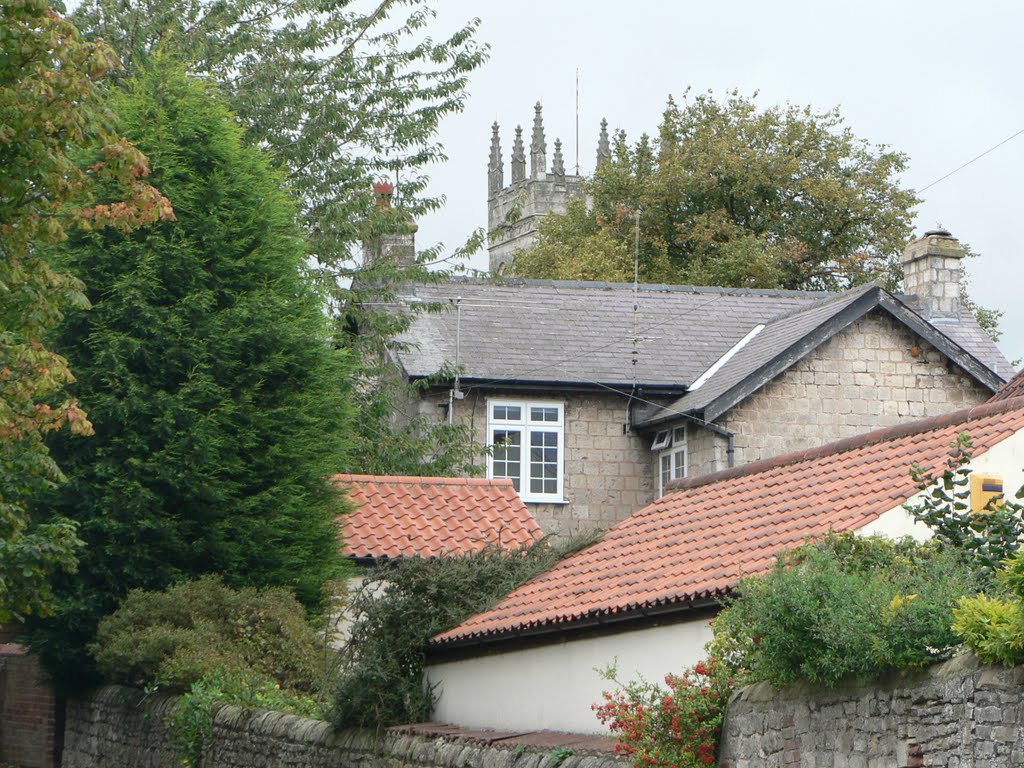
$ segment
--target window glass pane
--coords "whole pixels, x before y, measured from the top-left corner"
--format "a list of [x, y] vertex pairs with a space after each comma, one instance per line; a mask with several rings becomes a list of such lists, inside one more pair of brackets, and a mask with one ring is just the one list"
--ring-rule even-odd
[[512, 405], [493, 405], [493, 418], [497, 420], [521, 420], [522, 416], [521, 406]]
[[556, 494], [558, 490], [558, 432], [532, 431], [530, 435], [530, 493], [547, 494]]
[[666, 430], [657, 432], [652, 444], [652, 450], [656, 451], [664, 448], [668, 446], [670, 433]]
[[686, 437], [686, 427], [678, 427], [673, 430], [673, 444], [677, 445], [685, 443]]
[[492, 460], [492, 474], [494, 478], [511, 478], [517, 491], [520, 487], [521, 467], [521, 454], [522, 450], [521, 441], [522, 436], [520, 432], [515, 430], [494, 430], [492, 436], [493, 449]]
[[673, 465], [672, 472], [673, 479], [684, 477], [686, 468], [686, 454], [685, 450], [677, 450], [672, 455], [672, 461]]
[[536, 422], [554, 422], [559, 422], [558, 407], [549, 407], [531, 406], [530, 411], [530, 420]]
[[672, 459], [670, 454], [664, 454], [660, 456], [660, 468], [661, 490], [664, 492], [667, 483], [672, 479]]

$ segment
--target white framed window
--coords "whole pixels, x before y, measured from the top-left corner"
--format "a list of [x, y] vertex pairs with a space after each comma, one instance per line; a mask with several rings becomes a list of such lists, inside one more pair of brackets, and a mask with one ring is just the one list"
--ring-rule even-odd
[[665, 495], [667, 485], [673, 480], [687, 476], [687, 433], [685, 425], [666, 430], [657, 433], [652, 444], [652, 451], [656, 452], [659, 496]]
[[488, 438], [491, 449], [487, 464], [488, 478], [510, 478], [524, 502], [563, 501], [564, 427], [564, 410], [563, 403], [536, 401], [488, 400]]

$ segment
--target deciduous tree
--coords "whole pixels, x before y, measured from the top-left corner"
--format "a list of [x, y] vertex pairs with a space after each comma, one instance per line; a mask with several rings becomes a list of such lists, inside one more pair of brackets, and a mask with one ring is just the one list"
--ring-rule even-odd
[[[540, 277], [585, 276], [606, 279], [631, 279], [636, 219], [639, 210], [641, 280], [756, 287], [839, 289], [877, 277], [893, 283], [900, 277], [899, 254], [911, 235], [911, 210], [918, 201], [912, 191], [900, 187], [898, 177], [906, 162], [905, 155], [855, 137], [836, 109], [822, 113], [789, 105], [759, 110], [753, 100], [732, 92], [720, 100], [709, 93], [687, 98], [682, 106], [669, 99], [656, 141], [643, 137], [633, 146], [619, 133], [611, 157], [597, 171], [588, 188], [593, 205], [574, 205], [564, 217], [551, 217], [541, 226], [539, 247], [518, 256], [514, 268], [519, 275]], [[607, 265], [596, 271], [583, 263]]]
[[[64, 479], [43, 443], [44, 434], [67, 428], [78, 436], [92, 433], [86, 414], [65, 390], [73, 378], [66, 359], [47, 346], [47, 336], [67, 307], [88, 305], [80, 282], [65, 271], [53, 268], [40, 247], [59, 241], [73, 228], [129, 230], [142, 223], [173, 216], [168, 201], [144, 180], [148, 172], [145, 156], [114, 133], [97, 85], [118, 59], [105, 44], [82, 42], [74, 26], [55, 13], [46, 0], [10, 0], [0, 5], [0, 620], [49, 611], [52, 595], [46, 577], [53, 569], [73, 569], [78, 541], [72, 522], [56, 516], [44, 524], [34, 524], [26, 509], [30, 498]], [[99, 179], [118, 179], [121, 196], [93, 206], [93, 185]], [[102, 150], [91, 166], [79, 164], [77, 153], [88, 146]]]

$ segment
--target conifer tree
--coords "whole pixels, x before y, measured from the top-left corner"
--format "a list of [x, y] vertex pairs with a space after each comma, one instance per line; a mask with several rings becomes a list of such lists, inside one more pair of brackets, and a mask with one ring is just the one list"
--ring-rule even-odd
[[84, 650], [98, 623], [132, 587], [157, 589], [198, 574], [220, 573], [230, 585], [282, 585], [293, 589], [307, 605], [316, 605], [325, 582], [338, 575], [341, 562], [335, 521], [343, 506], [326, 477], [345, 468], [348, 369], [343, 354], [331, 348], [328, 322], [321, 301], [301, 275], [305, 254], [294, 207], [259, 151], [243, 147], [241, 131], [229, 110], [207, 88], [164, 60], [112, 97], [124, 133], [150, 156], [152, 179], [173, 202], [178, 221], [157, 223], [126, 234], [108, 231], [74, 235], [61, 250], [62, 263], [84, 281], [93, 310], [69, 312], [56, 339], [58, 349], [75, 363], [76, 392], [91, 415], [96, 435], [88, 441], [54, 440], [51, 450], [72, 482], [40, 506], [40, 513], [61, 515], [75, 521], [85, 546], [78, 575], [57, 580], [58, 614], [36, 626], [31, 639], [61, 681], [82, 680], [90, 666]]

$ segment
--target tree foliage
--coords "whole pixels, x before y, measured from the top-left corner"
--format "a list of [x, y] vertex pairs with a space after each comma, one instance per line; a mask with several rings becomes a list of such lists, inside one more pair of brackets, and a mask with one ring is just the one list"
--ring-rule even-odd
[[899, 255], [911, 234], [911, 208], [919, 201], [911, 191], [900, 188], [897, 177], [905, 166], [906, 156], [855, 137], [836, 109], [818, 114], [807, 107], [787, 105], [760, 110], [753, 101], [733, 91], [720, 100], [709, 93], [686, 98], [682, 107], [669, 98], [656, 141], [645, 136], [631, 145], [621, 131], [615, 138], [611, 156], [596, 172], [587, 189], [593, 206], [572, 205], [564, 216], [551, 216], [540, 226], [538, 247], [517, 255], [513, 271], [524, 276], [556, 278], [582, 276], [613, 280], [632, 279], [636, 211], [640, 210], [640, 276], [643, 281], [755, 287], [838, 289], [879, 277], [892, 283], [900, 277]]
[[73, 236], [59, 252], [63, 267], [84, 279], [93, 310], [69, 312], [57, 335], [57, 347], [77, 364], [76, 391], [93, 415], [96, 434], [89, 442], [56, 438], [51, 449], [72, 482], [39, 504], [39, 513], [74, 519], [87, 545], [78, 577], [58, 580], [59, 611], [34, 632], [35, 643], [60, 680], [80, 679], [90, 666], [83, 654], [101, 616], [112, 611], [130, 588], [157, 589], [198, 574], [221, 573], [229, 585], [285, 586], [309, 606], [318, 602], [324, 582], [338, 574], [340, 559], [335, 521], [343, 505], [325, 478], [345, 467], [350, 373], [344, 354], [333, 349], [321, 300], [301, 275], [305, 252], [293, 205], [258, 150], [243, 147], [238, 123], [209, 88], [188, 79], [178, 68], [162, 60], [111, 99], [125, 133], [150, 155], [153, 179], [176, 205], [177, 221], [144, 226], [132, 233], [88, 232]]
[[[73, 379], [67, 360], [47, 346], [46, 337], [67, 307], [87, 305], [80, 281], [65, 271], [53, 268], [41, 247], [59, 241], [73, 228], [129, 230], [141, 223], [174, 217], [167, 201], [145, 179], [148, 169], [144, 155], [115, 134], [102, 104], [98, 83], [118, 61], [109, 47], [99, 43], [83, 43], [73, 25], [56, 14], [45, 0], [11, 0], [0, 5], [0, 624], [13, 616], [48, 612], [52, 596], [45, 576], [56, 568], [72, 569], [78, 541], [72, 523], [60, 517], [35, 526], [26, 511], [30, 498], [64, 479], [45, 446], [43, 435], [67, 427], [78, 436], [91, 434], [91, 424], [75, 398], [66, 396], [66, 387]], [[93, 184], [110, 178], [119, 180], [121, 197], [93, 206]], [[86, 147], [99, 148], [101, 153], [90, 166], [79, 164], [77, 152]]]
[[[438, 22], [430, 0], [383, 0], [366, 5], [347, 0], [84, 0], [73, 17], [86, 36], [107, 39], [120, 51], [128, 74], [137, 71], [159, 51], [175, 53], [192, 72], [213, 80], [243, 125], [245, 142], [265, 148], [300, 202], [300, 215], [317, 268], [310, 275], [322, 285], [343, 329], [339, 342], [353, 349], [365, 364], [356, 393], [359, 413], [356, 449], [361, 465], [374, 471], [443, 474], [458, 473], [471, 464], [472, 442], [464, 429], [421, 419], [395, 420], [395, 412], [416, 395], [400, 384], [391, 365], [394, 337], [409, 321], [400, 313], [382, 311], [382, 306], [396, 303], [396, 290], [403, 282], [440, 280], [447, 274], [436, 267], [458, 263], [462, 254], [479, 246], [481, 233], [444, 259], [439, 246], [421, 252], [414, 263], [401, 265], [386, 260], [363, 265], [355, 246], [408, 226], [409, 219], [440, 207], [442, 200], [427, 191], [426, 166], [445, 158], [435, 135], [441, 119], [463, 109], [469, 75], [486, 60], [486, 50], [473, 39], [479, 22], [475, 19], [434, 40]], [[370, 182], [380, 177], [397, 180], [396, 211], [375, 211]]]

